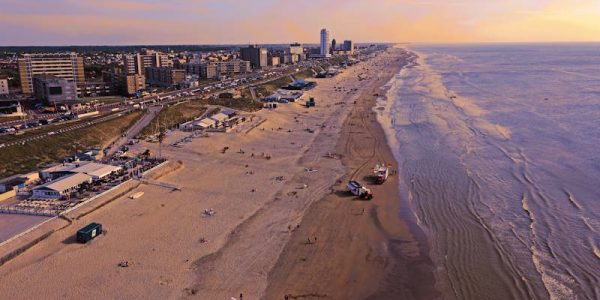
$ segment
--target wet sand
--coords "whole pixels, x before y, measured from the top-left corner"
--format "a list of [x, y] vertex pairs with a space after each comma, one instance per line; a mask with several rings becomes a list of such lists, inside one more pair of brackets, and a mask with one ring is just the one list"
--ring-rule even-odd
[[[181, 187], [181, 192], [145, 183], [130, 193], [144, 191], [144, 196], [134, 200], [124, 196], [73, 222], [19, 256], [0, 267], [0, 294], [12, 299], [39, 298], [170, 298], [227, 299], [244, 294], [244, 299], [283, 299], [284, 295], [316, 297], [323, 295], [335, 299], [411, 299], [435, 297], [430, 263], [426, 258], [427, 249], [414, 238], [416, 229], [399, 216], [409, 208], [399, 199], [398, 176], [381, 186], [370, 185], [376, 196], [371, 202], [359, 201], [345, 193], [345, 183], [350, 177], [363, 181], [375, 163], [383, 162], [395, 164], [371, 109], [375, 99], [374, 94], [385, 92], [380, 89], [401, 67], [402, 50], [392, 51], [347, 69], [337, 77], [317, 80], [319, 85], [304, 96], [317, 98], [317, 108], [306, 109], [298, 103], [282, 105], [277, 110], [256, 112], [256, 120], [266, 120], [253, 129], [249, 123], [227, 134], [215, 134], [208, 138], [199, 138], [181, 148], [163, 147], [162, 155], [182, 162], [184, 167], [157, 180]], [[107, 232], [87, 245], [76, 244], [73, 237], [77, 229], [92, 221], [102, 223]], [[184, 133], [175, 133], [166, 140], [166, 144], [182, 138]], [[342, 160], [325, 157], [329, 151], [343, 154]], [[204, 216], [204, 209], [215, 209], [215, 216]], [[118, 267], [120, 261], [128, 261], [129, 268]], [[305, 241], [316, 237], [317, 242], [306, 245]], [[156, 151], [157, 145], [141, 145]]]

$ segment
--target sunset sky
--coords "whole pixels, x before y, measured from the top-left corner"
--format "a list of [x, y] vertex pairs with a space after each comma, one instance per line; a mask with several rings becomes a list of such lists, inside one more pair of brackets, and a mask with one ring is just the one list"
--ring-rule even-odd
[[320, 27], [327, 27], [331, 32], [331, 37], [339, 40], [350, 39], [360, 42], [433, 42], [438, 43], [489, 42], [566, 41], [600, 41], [600, 0], [506, 0], [500, 1], [462, 0], [270, 0], [170, 0], [0, 0], [0, 45], [59, 45], [152, 44], [280, 43], [295, 41], [317, 44]]

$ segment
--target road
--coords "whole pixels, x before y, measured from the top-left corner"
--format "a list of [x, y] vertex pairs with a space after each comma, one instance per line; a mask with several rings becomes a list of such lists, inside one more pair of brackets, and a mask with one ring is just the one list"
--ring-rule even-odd
[[0, 148], [12, 146], [17, 145], [24, 145], [25, 143], [55, 135], [60, 134], [74, 130], [83, 128], [113, 119], [122, 116], [124, 112], [119, 112], [94, 119], [87, 122], [81, 122], [67, 127], [33, 136], [32, 136], [14, 141], [5, 143]]
[[116, 153], [123, 146], [127, 144], [130, 140], [135, 138], [158, 114], [162, 108], [162, 105], [157, 105], [148, 107], [145, 114], [133, 125], [127, 130], [125, 134], [121, 136], [111, 144], [110, 148], [106, 148], [106, 152], [105, 156], [110, 157]]

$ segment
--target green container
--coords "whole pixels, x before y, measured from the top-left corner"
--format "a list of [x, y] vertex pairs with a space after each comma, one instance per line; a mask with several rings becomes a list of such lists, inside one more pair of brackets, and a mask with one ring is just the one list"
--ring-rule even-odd
[[86, 243], [93, 239], [97, 236], [101, 234], [102, 234], [102, 225], [94, 222], [89, 224], [77, 231], [77, 241], [81, 243]]

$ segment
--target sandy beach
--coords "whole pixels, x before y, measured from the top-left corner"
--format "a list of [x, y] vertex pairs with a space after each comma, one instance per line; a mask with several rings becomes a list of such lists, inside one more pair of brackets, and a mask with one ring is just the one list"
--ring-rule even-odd
[[[331, 299], [428, 299], [436, 297], [431, 263], [427, 257], [427, 250], [415, 228], [400, 216], [408, 209], [396, 174], [382, 186], [370, 185], [376, 197], [371, 201], [359, 201], [345, 191], [346, 181], [353, 178], [366, 183], [375, 163], [386, 162], [398, 170], [372, 108], [377, 97], [385, 94], [384, 84], [402, 68], [404, 50], [390, 49], [385, 53], [347, 69], [336, 77], [316, 80], [319, 85], [303, 97], [315, 97], [318, 106], [308, 109], [299, 103], [281, 104], [277, 110], [256, 112], [256, 119], [266, 120], [253, 129], [249, 123], [231, 132], [195, 139], [181, 148], [165, 146], [162, 150], [163, 156], [183, 163], [183, 167], [156, 180], [180, 187], [181, 192], [144, 183], [130, 193], [141, 191], [145, 194], [137, 199], [122, 197], [79, 219], [0, 267], [0, 294], [9, 299], [62, 298], [163, 299], [168, 298], [229, 299], [243, 294], [245, 299], [284, 299], [284, 295], [291, 295], [290, 299], [326, 298]], [[85, 245], [75, 243], [73, 237], [77, 229], [93, 221], [102, 223], [107, 233]], [[184, 133], [174, 133], [164, 145], [183, 137]], [[129, 268], [118, 267], [120, 261], [128, 261]], [[216, 213], [210, 217], [203, 213], [210, 208]], [[327, 153], [337, 153], [341, 159], [328, 157]], [[155, 152], [157, 145], [147, 145]]]

